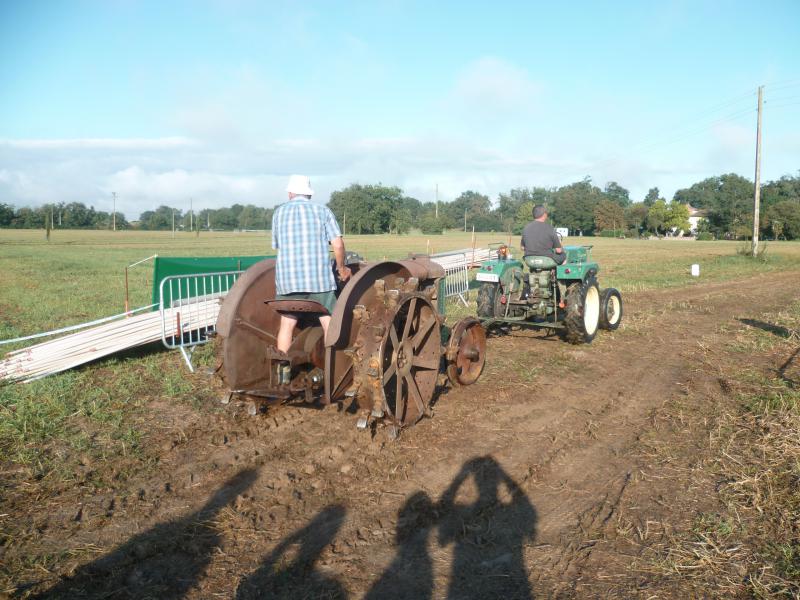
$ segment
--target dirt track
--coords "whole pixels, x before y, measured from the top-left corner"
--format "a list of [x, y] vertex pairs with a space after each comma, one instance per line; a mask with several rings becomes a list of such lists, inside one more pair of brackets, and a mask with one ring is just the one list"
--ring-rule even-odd
[[798, 296], [797, 271], [739, 281], [636, 294], [626, 298], [624, 327], [614, 334], [601, 333], [592, 346], [568, 346], [557, 339], [522, 331], [489, 339], [487, 371], [474, 387], [443, 392], [435, 406], [435, 414], [391, 442], [379, 431], [374, 438], [355, 429], [355, 418], [336, 409], [286, 409], [271, 416], [254, 418], [172, 404], [166, 398], [152, 406], [154, 442], [161, 458], [145, 477], [100, 496], [84, 496], [79, 488], [39, 502], [44, 506], [19, 520], [39, 531], [21, 551], [40, 552], [78, 549], [77, 558], [64, 557], [59, 572], [24, 581], [46, 597], [137, 598], [281, 598], [427, 598], [527, 598], [535, 595], [632, 596], [648, 577], [628, 567], [641, 550], [618, 532], [629, 524], [657, 538], [668, 527], [677, 528], [710, 494], [701, 480], [693, 487], [691, 476], [669, 474], [651, 460], [654, 445], [687, 446], [676, 472], [691, 472], [693, 433], [662, 426], [658, 410], [671, 400], [686, 398], [707, 403], [710, 414], [719, 385], [715, 375], [698, 369], [707, 353], [725, 353], [726, 327], [781, 307]]

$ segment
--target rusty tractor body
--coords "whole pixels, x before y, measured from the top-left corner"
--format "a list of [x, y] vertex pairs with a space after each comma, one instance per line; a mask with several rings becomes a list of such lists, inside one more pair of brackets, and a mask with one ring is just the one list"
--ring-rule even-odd
[[[253, 401], [264, 408], [296, 401], [325, 404], [353, 400], [360, 414], [358, 424], [361, 428], [378, 419], [398, 429], [415, 423], [428, 414], [442, 369], [454, 385], [469, 385], [479, 378], [485, 359], [485, 333], [477, 319], [465, 318], [449, 330], [437, 308], [439, 282], [446, 274], [441, 266], [425, 257], [413, 257], [406, 260], [350, 263], [353, 275], [345, 284], [339, 282], [337, 303], [333, 311], [326, 341], [318, 317], [326, 310], [312, 301], [275, 301], [275, 260], [264, 260], [249, 268], [239, 279], [224, 300], [217, 322], [218, 352], [221, 359], [220, 373], [232, 393]], [[285, 355], [275, 348], [282, 310], [299, 318], [292, 345]], [[282, 377], [277, 364], [289, 365], [290, 372]]]

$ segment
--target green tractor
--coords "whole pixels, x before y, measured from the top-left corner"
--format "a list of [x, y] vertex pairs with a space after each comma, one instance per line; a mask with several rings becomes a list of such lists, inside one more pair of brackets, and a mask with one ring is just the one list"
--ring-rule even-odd
[[477, 302], [477, 314], [486, 329], [512, 325], [543, 328], [560, 332], [567, 341], [575, 344], [591, 342], [599, 329], [616, 330], [622, 320], [623, 304], [619, 291], [613, 288], [600, 289], [597, 280], [599, 265], [590, 259], [591, 246], [564, 246], [567, 259], [561, 266], [548, 256], [527, 256], [521, 261], [511, 257], [508, 247], [502, 244], [493, 244], [492, 248], [497, 250], [497, 258], [483, 263], [475, 278], [480, 284]]

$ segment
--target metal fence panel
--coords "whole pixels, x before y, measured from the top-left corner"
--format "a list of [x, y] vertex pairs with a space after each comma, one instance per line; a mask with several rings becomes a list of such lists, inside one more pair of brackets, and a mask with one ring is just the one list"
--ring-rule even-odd
[[162, 343], [169, 349], [180, 349], [190, 371], [194, 371], [191, 361], [191, 356], [196, 346], [209, 342], [209, 336], [215, 329], [220, 301], [228, 292], [243, 271], [232, 271], [228, 272], [206, 273], [187, 275], [176, 275], [163, 278], [159, 287], [159, 309], [161, 316]]
[[469, 271], [467, 259], [465, 253], [457, 256], [450, 255], [454, 260], [449, 264], [444, 266], [446, 275], [443, 283], [445, 300], [451, 298], [460, 300], [466, 306], [468, 306], [469, 284]]

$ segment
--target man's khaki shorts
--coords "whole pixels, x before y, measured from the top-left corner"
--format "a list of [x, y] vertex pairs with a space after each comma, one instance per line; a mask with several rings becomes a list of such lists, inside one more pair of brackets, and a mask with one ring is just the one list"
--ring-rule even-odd
[[333, 290], [329, 291], [316, 293], [310, 292], [299, 292], [287, 294], [279, 294], [274, 298], [277, 300], [311, 300], [319, 303], [327, 309], [330, 314], [332, 314], [336, 303], [336, 297]]

